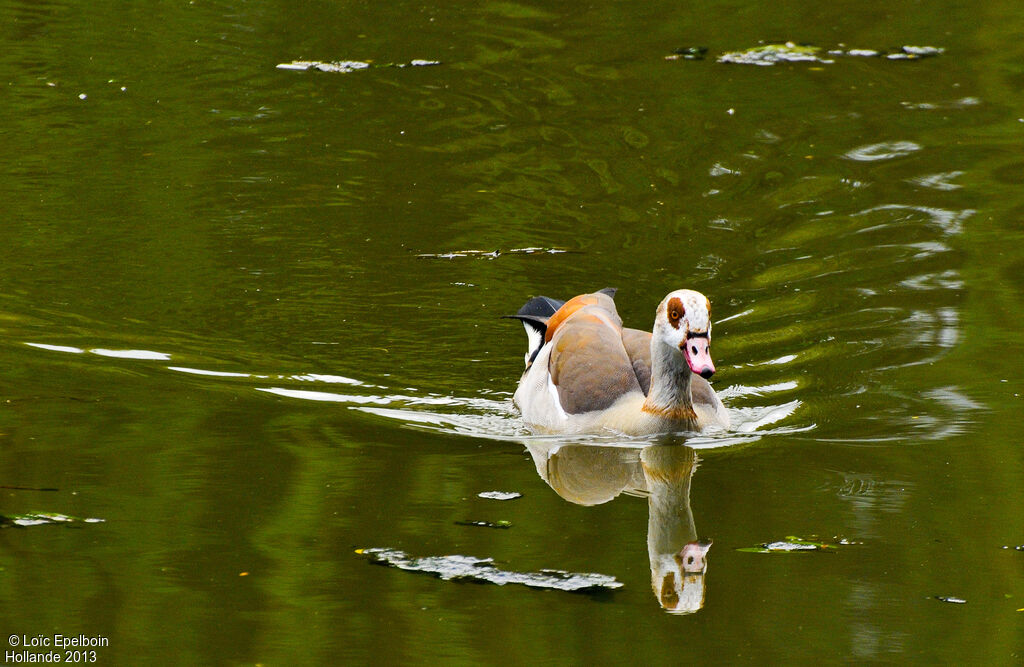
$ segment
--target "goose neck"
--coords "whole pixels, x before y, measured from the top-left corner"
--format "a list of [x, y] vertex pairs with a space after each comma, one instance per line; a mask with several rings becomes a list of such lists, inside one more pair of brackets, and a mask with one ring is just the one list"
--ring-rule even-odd
[[678, 421], [692, 421], [696, 419], [692, 404], [691, 385], [692, 374], [682, 354], [677, 350], [652, 338], [651, 347], [651, 357], [652, 361], [650, 390], [643, 407], [644, 411]]

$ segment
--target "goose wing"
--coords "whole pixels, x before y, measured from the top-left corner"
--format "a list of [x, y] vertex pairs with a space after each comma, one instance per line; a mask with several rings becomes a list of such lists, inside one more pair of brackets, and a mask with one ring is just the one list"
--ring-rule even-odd
[[610, 296], [601, 292], [571, 299], [549, 320], [547, 334], [550, 338], [551, 351], [548, 361], [548, 370], [563, 410], [568, 414], [576, 414], [607, 409], [625, 394], [641, 391], [632, 362], [623, 343], [621, 323]]
[[[538, 296], [529, 300], [513, 315], [507, 315], [502, 317], [520, 320], [523, 324], [527, 334], [529, 349], [525, 356], [527, 370], [536, 358], [545, 342], [552, 338], [547, 334], [550, 320], [567, 302], [544, 296]], [[589, 301], [596, 301], [603, 294], [610, 298], [614, 298], [617, 288], [605, 288], [592, 295], [582, 295], [573, 300], [578, 301], [585, 297], [590, 297]], [[551, 328], [557, 327], [557, 320]]]
[[650, 349], [652, 333], [644, 331], [625, 327], [622, 331], [622, 341], [627, 353], [641, 389], [646, 396], [649, 392], [651, 377], [651, 353]]

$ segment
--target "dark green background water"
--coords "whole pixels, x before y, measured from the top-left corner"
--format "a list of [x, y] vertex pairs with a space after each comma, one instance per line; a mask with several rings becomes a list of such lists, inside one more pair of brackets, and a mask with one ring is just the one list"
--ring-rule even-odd
[[[1024, 656], [1024, 530], [1024, 360], [1024, 14], [1016, 2], [533, 3], [41, 2], [0, 1], [0, 485], [59, 488], [57, 492], [3, 489], [3, 514], [45, 511], [105, 519], [105, 523], [0, 530], [0, 634], [103, 635], [99, 664], [553, 664], [775, 661], [1019, 664]], [[680, 286], [703, 290], [714, 302], [716, 380], [740, 432], [691, 440], [701, 454], [689, 494], [696, 530], [712, 540], [703, 610], [687, 616], [666, 614], [651, 591], [647, 501], [626, 495], [593, 507], [566, 502], [539, 477], [511, 403], [526, 341], [518, 324], [498, 319], [537, 293], [563, 298], [611, 285], [627, 325], [648, 327], [661, 296]], [[605, 597], [457, 583], [370, 565], [353, 550], [377, 545], [417, 554], [492, 557], [507, 570], [557, 569], [613, 575], [625, 588]], [[865, 58], [761, 67], [718, 64], [716, 54], [786, 39], [833, 48], [942, 47], [943, 56], [912, 62]], [[276, 64], [296, 60], [443, 61], [435, 67], [377, 68], [346, 74], [279, 70]], [[736, 550], [791, 536], [860, 542], [828, 553], [756, 554]], [[665, 61], [682, 46], [707, 46], [707, 61]], [[455, 525], [463, 519], [512, 521], [508, 531]], [[476, 497], [489, 490], [519, 491], [523, 498], [505, 503]]]

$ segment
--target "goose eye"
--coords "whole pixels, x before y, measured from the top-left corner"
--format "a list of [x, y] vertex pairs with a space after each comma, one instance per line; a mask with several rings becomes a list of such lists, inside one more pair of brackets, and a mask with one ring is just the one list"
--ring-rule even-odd
[[691, 348], [693, 354], [696, 355], [698, 354], [698, 349], [694, 344]]
[[686, 311], [679, 298], [675, 297], [668, 302], [666, 312], [669, 324], [674, 328], [678, 329], [681, 319], [686, 316]]

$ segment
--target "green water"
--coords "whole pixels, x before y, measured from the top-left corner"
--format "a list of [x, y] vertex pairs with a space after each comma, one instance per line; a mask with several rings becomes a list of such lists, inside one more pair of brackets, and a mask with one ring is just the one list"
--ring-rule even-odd
[[[1024, 17], [1016, 3], [596, 3], [344, 3], [212, 2], [89, 3], [0, 1], [0, 202], [0, 481], [2, 493], [1, 514], [52, 512], [103, 522], [0, 528], [0, 636], [102, 636], [96, 664], [603, 664], [869, 662], [1021, 664], [1024, 652], [1024, 498], [1022, 438], [1024, 322]], [[712, 299], [717, 387], [737, 429], [675, 443], [531, 440], [510, 404], [527, 342], [518, 324], [500, 318], [537, 293], [561, 298], [613, 285], [626, 325], [649, 328], [657, 302], [672, 288], [697, 288]], [[502, 571], [529, 573], [547, 568], [612, 576], [623, 587], [598, 595], [460, 583], [371, 564], [354, 550], [396, 548], [414, 557], [456, 555], [491, 558]], [[715, 56], [784, 40], [842, 49], [944, 48], [942, 55], [911, 62], [861, 56], [767, 67], [719, 64]], [[696, 539], [713, 541], [689, 614], [669, 614], [651, 586], [659, 548]], [[277, 69], [295, 59], [406, 64], [417, 58], [442, 62], [432, 67], [374, 67], [346, 74]], [[821, 552], [761, 554], [738, 550], [795, 537], [837, 545]], [[664, 59], [680, 47], [708, 47], [702, 61]], [[495, 489], [523, 494], [510, 502], [477, 497]], [[465, 521], [512, 522], [502, 530], [456, 524]]]

